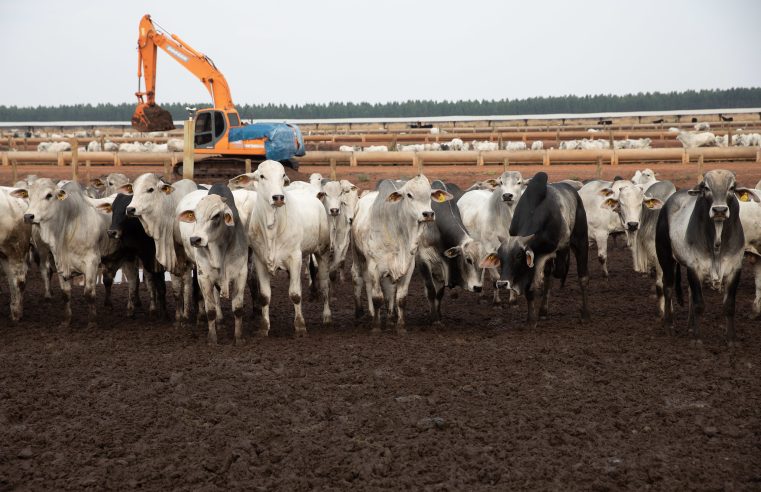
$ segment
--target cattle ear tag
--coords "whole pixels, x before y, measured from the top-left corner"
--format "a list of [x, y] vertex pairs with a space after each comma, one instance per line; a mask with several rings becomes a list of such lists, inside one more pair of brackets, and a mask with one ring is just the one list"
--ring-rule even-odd
[[737, 194], [740, 201], [747, 202], [751, 201], [751, 199], [749, 193], [746, 191], [742, 191]]
[[442, 190], [437, 190], [432, 193], [432, 197], [435, 201], [439, 203], [443, 203], [450, 199], [451, 195], [448, 193]]
[[186, 210], [179, 215], [178, 218], [181, 222], [192, 223], [196, 221], [195, 213], [191, 210]]
[[607, 208], [614, 209], [618, 206], [619, 201], [611, 198], [609, 198], [603, 202], [603, 207]]
[[11, 197], [27, 199], [29, 195], [27, 190], [23, 189], [17, 189], [10, 193]]
[[59, 190], [56, 195], [58, 200], [64, 200], [66, 199], [68, 195], [67, 194], [64, 190]]
[[652, 209], [660, 208], [661, 204], [660, 200], [652, 198], [648, 199], [646, 199], [645, 204], [647, 208]]
[[129, 195], [133, 194], [133, 187], [131, 183], [129, 183], [120, 187], [117, 191], [124, 194], [129, 194]]
[[234, 224], [234, 219], [232, 215], [232, 214], [226, 212], [224, 215], [224, 221], [227, 226], [233, 226]]
[[528, 248], [525, 252], [526, 256], [526, 262], [528, 267], [531, 268], [534, 266], [534, 254], [532, 250]]
[[109, 203], [101, 203], [103, 204], [99, 204], [96, 208], [100, 211], [108, 214], [112, 213], [112, 205]]
[[171, 185], [165, 184], [161, 186], [160, 190], [166, 194], [171, 194], [174, 190], [174, 189]]
[[316, 194], [317, 198], [321, 200], [326, 196], [326, 193], [322, 191], [321, 191]]
[[91, 185], [97, 188], [101, 188], [105, 186], [105, 183], [101, 180], [97, 178], [93, 179], [90, 182]]
[[497, 268], [501, 265], [501, 261], [496, 253], [491, 253], [485, 257], [480, 261], [479, 266], [482, 268]]
[[396, 202], [400, 201], [403, 197], [399, 192], [395, 191], [388, 195], [386, 199], [387, 202]]
[[613, 190], [609, 188], [605, 188], [599, 191], [599, 193], [600, 195], [608, 197], [614, 194]]

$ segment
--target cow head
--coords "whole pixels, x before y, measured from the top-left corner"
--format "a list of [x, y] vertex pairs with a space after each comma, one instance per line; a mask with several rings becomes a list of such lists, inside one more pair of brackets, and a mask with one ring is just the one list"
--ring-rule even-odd
[[128, 219], [126, 211], [133, 198], [131, 195], [119, 193], [111, 204], [103, 204], [98, 207], [102, 212], [111, 212], [111, 223], [107, 232], [108, 236], [113, 239], [120, 239], [122, 236], [125, 223]]
[[220, 242], [229, 228], [235, 226], [235, 221], [233, 213], [230, 207], [225, 203], [225, 199], [218, 195], [207, 195], [200, 200], [196, 206], [195, 210], [184, 210], [178, 216], [178, 221], [193, 224], [192, 234], [188, 240], [193, 247], [200, 248], [208, 247], [209, 243], [216, 243]]
[[340, 180], [341, 188], [341, 206], [346, 219], [349, 224], [353, 223], [354, 216], [359, 198], [358, 193], [358, 188], [347, 180]]
[[162, 203], [166, 196], [172, 193], [174, 189], [170, 184], [166, 183], [158, 176], [154, 174], [149, 173], [139, 176], [134, 183], [128, 183], [115, 190], [121, 193], [133, 195], [133, 197], [126, 211], [127, 216], [138, 217], [150, 214], [155, 210], [159, 210], [159, 204]]
[[337, 217], [342, 216], [350, 225], [353, 220], [356, 204], [358, 200], [357, 187], [346, 180], [340, 181], [330, 181], [322, 185], [322, 190], [318, 193], [318, 197], [322, 202], [329, 217]]
[[453, 195], [443, 190], [432, 190], [428, 179], [423, 175], [419, 175], [406, 182], [395, 191], [389, 194], [386, 198], [387, 202], [395, 203], [402, 207], [406, 213], [412, 216], [419, 223], [434, 221], [434, 213], [431, 207], [431, 199], [441, 203], [451, 199]]
[[640, 185], [629, 184], [619, 188], [617, 199], [614, 194], [604, 199], [601, 207], [615, 212], [619, 217], [622, 226], [627, 235], [627, 238], [631, 239], [630, 235], [634, 235], [639, 229], [642, 218], [643, 207], [654, 209], [662, 208], [663, 202], [656, 198], [646, 197]]
[[514, 171], [507, 171], [502, 174], [498, 180], [491, 179], [484, 182], [492, 188], [493, 192], [498, 194], [501, 200], [509, 206], [515, 205], [519, 200], [525, 186], [525, 183], [520, 172]]
[[129, 178], [125, 175], [121, 173], [111, 173], [105, 177], [103, 196], [109, 196], [115, 193], [122, 187], [130, 183]]
[[534, 276], [535, 260], [535, 254], [530, 244], [534, 236], [529, 236], [512, 236], [506, 239], [500, 237], [501, 245], [496, 253], [491, 253], [481, 260], [480, 264], [481, 268], [497, 268], [500, 272], [500, 278], [495, 284], [496, 288], [513, 290], [519, 295], [524, 294], [529, 287]]
[[452, 274], [450, 280], [450, 287], [460, 287], [465, 290], [472, 292], [481, 292], [482, 288], [481, 273], [479, 266], [479, 260], [480, 245], [467, 235], [465, 241], [459, 245], [448, 249], [444, 251], [444, 255], [453, 263]]
[[267, 201], [272, 207], [277, 208], [281, 207], [286, 204], [286, 197], [284, 187], [291, 183], [285, 172], [283, 165], [276, 161], [268, 160], [261, 163], [258, 167], [256, 171], [246, 176], [256, 181], [256, 188], [259, 197]]
[[656, 182], [655, 173], [651, 169], [647, 168], [643, 170], [637, 170], [634, 175], [631, 181], [635, 183], [635, 184], [639, 184], [646, 188], [648, 186]]
[[705, 173], [703, 181], [693, 189], [688, 191], [690, 195], [698, 197], [698, 200], [704, 200], [708, 208], [708, 215], [715, 225], [714, 251], [718, 252], [721, 246], [723, 225], [724, 221], [730, 218], [732, 208], [736, 211], [738, 206], [735, 198], [745, 201], [752, 200], [759, 203], [759, 197], [755, 190], [736, 187], [736, 180], [733, 172], [719, 169]]
[[22, 197], [25, 193], [29, 200], [29, 206], [24, 216], [24, 222], [32, 224], [39, 224], [49, 220], [55, 216], [57, 209], [62, 201], [68, 198], [67, 192], [60, 188], [51, 179], [43, 178], [33, 182], [28, 191], [22, 189], [13, 191], [11, 195], [15, 197]]

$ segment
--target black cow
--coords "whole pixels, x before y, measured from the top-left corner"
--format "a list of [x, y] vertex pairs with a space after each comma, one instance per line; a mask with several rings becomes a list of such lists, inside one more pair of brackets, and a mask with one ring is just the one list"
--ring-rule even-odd
[[659, 214], [656, 229], [656, 251], [658, 261], [663, 273], [663, 298], [664, 314], [663, 321], [666, 332], [671, 335], [674, 331], [672, 299], [672, 290], [679, 281], [678, 270], [679, 265], [686, 268], [690, 294], [688, 325], [694, 343], [701, 343], [698, 317], [704, 310], [702, 287], [704, 281], [709, 280], [713, 289], [724, 288], [723, 308], [726, 324], [726, 337], [730, 345], [735, 344], [735, 329], [734, 322], [736, 294], [739, 282], [745, 243], [744, 232], [740, 221], [738, 197], [758, 202], [759, 198], [755, 190], [736, 187], [735, 174], [726, 170], [712, 170], [705, 174], [702, 182], [693, 189], [677, 192], [669, 198]]
[[500, 280], [496, 282], [497, 287], [511, 289], [519, 295], [525, 295], [528, 306], [528, 325], [531, 329], [536, 326], [538, 318], [535, 303], [536, 292], [541, 290], [542, 300], [538, 315], [545, 317], [548, 313], [548, 302], [551, 283], [551, 273], [564, 284], [569, 269], [570, 251], [575, 255], [582, 299], [581, 316], [583, 321], [588, 321], [590, 317], [588, 306], [588, 239], [586, 214], [580, 197], [574, 187], [566, 183], [547, 184], [547, 173], [539, 172], [531, 179], [517, 204], [509, 230], [510, 238], [504, 238], [498, 252], [488, 256], [480, 263], [483, 268], [500, 268]]
[[421, 235], [417, 257], [417, 268], [424, 281], [430, 310], [432, 324], [441, 324], [441, 302], [445, 287], [453, 288], [458, 287], [471, 292], [481, 292], [482, 288], [481, 276], [477, 267], [479, 259], [479, 246], [471, 237], [463, 224], [456, 202], [464, 193], [457, 185], [435, 181], [430, 185], [433, 190], [439, 189], [450, 193], [454, 198], [440, 203], [432, 200], [432, 208], [434, 212], [434, 225], [425, 228]]
[[[155, 260], [155, 244], [152, 238], [147, 235], [139, 219], [135, 217], [127, 217], [126, 210], [132, 199], [131, 195], [119, 193], [109, 207], [107, 203], [98, 207], [105, 210], [110, 208], [112, 215], [112, 221], [108, 231], [109, 238], [120, 240], [118, 250], [108, 256], [101, 259], [105, 266], [112, 265], [136, 264], [138, 259], [142, 265], [144, 276], [150, 299], [149, 314], [166, 317], [166, 287], [163, 267]], [[123, 272], [129, 283], [129, 293], [130, 303], [139, 306], [140, 302], [136, 272], [123, 268]], [[131, 317], [135, 312], [128, 305], [128, 313]]]

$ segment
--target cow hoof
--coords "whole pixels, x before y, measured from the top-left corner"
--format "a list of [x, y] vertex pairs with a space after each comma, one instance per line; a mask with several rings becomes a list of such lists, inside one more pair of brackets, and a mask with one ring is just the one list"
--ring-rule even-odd
[[396, 334], [400, 336], [406, 336], [408, 333], [406, 329], [404, 328], [397, 328], [396, 330]]
[[382, 332], [380, 328], [381, 327], [375, 326], [373, 328], [372, 326], [370, 333], [373, 335], [380, 335]]
[[442, 321], [440, 320], [436, 320], [431, 323], [431, 327], [435, 329], [440, 329], [444, 328], [444, 325]]
[[263, 337], [267, 337], [268, 335], [269, 330], [267, 329], [260, 329], [255, 332], [256, 336]]
[[240, 337], [236, 337], [234, 341], [234, 345], [240, 347], [245, 345], [246, 343], [244, 338]]
[[752, 320], [756, 320], [760, 318], [761, 318], [761, 312], [753, 312], [749, 315], [749, 319]]
[[305, 329], [297, 329], [296, 331], [295, 329], [294, 336], [295, 338], [299, 338], [306, 337], [307, 335], [307, 330]]

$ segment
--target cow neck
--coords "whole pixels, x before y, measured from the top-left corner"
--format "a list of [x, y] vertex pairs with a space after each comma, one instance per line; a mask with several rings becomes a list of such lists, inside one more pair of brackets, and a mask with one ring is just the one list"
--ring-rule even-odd
[[515, 210], [515, 205], [512, 206], [502, 200], [499, 192], [493, 191], [489, 198], [489, 207], [491, 211], [491, 217], [497, 218], [494, 231], [494, 235], [508, 237], [510, 224]]
[[75, 240], [81, 238], [82, 233], [88, 233], [81, 227], [82, 223], [89, 223], [92, 216], [89, 212], [89, 207], [80, 196], [71, 191], [65, 199], [58, 204], [57, 211], [52, 220], [45, 221], [44, 226], [40, 228], [41, 237], [50, 247], [59, 268], [65, 277], [70, 277], [72, 272], [69, 246], [82, 244]]
[[242, 254], [239, 247], [244, 241], [242, 226], [238, 220], [233, 227], [224, 226], [222, 234], [214, 241], [207, 244], [207, 259], [212, 269], [216, 270], [218, 273], [220, 292], [221, 297], [225, 298], [229, 298], [229, 288], [230, 280], [227, 274], [227, 259], [233, 257], [237, 254]]
[[258, 193], [258, 198], [259, 202], [257, 209], [264, 213], [255, 213], [257, 225], [263, 235], [266, 248], [267, 257], [265, 259], [269, 272], [274, 272], [275, 266], [275, 242], [278, 237], [284, 233], [288, 223], [287, 219], [288, 215], [287, 212], [289, 205], [288, 197], [286, 192], [286, 203], [280, 207], [273, 207], [262, 193]]
[[169, 272], [176, 273], [178, 265], [177, 256], [175, 249], [175, 211], [178, 201], [172, 192], [165, 200], [161, 200], [161, 210], [156, 221], [157, 227], [153, 236], [156, 248], [156, 256], [160, 264]]

